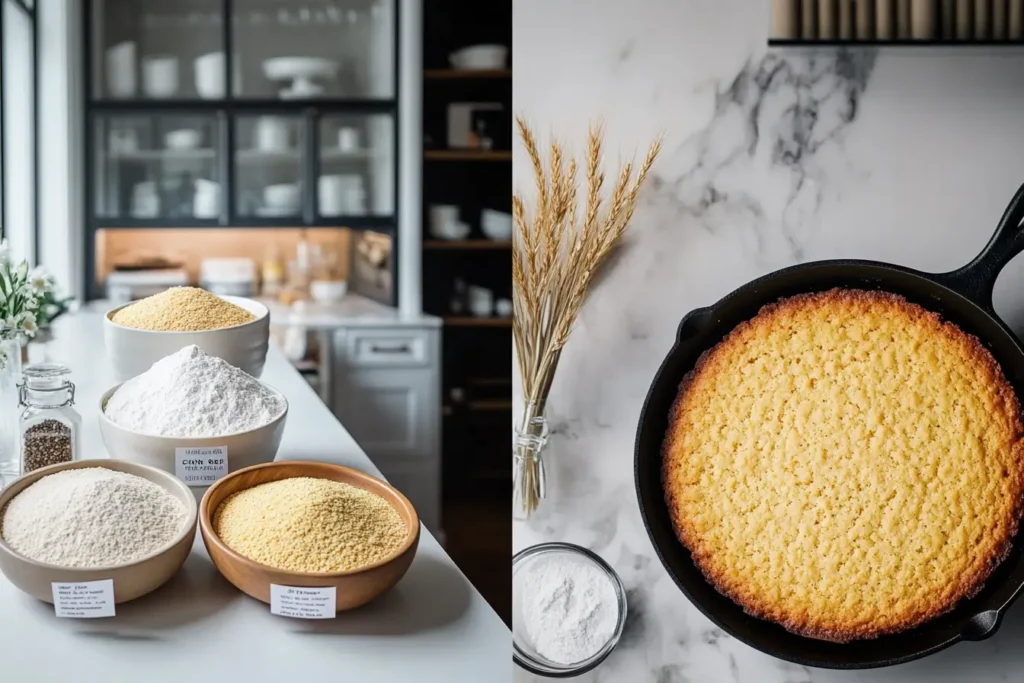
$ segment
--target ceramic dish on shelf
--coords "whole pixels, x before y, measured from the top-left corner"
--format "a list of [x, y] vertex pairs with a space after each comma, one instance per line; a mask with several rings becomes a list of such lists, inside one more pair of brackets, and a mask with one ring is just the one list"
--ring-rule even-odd
[[309, 290], [311, 299], [318, 303], [333, 303], [339, 301], [344, 298], [347, 292], [347, 281], [343, 280], [321, 280], [315, 279], [310, 282]]
[[[291, 81], [291, 86], [280, 94], [282, 99], [308, 98], [323, 91], [323, 86], [315, 83], [315, 79], [329, 80], [335, 78], [340, 66], [339, 62], [327, 58], [290, 56], [267, 59], [262, 64], [264, 74], [270, 81]], [[286, 96], [285, 91], [291, 94]]]
[[9, 502], [22, 491], [45, 476], [69, 469], [100, 467], [141, 477], [158, 485], [183, 503], [188, 511], [187, 519], [172, 541], [149, 556], [127, 564], [91, 569], [65, 568], [32, 560], [17, 553], [0, 538], [0, 570], [14, 586], [38, 599], [53, 604], [52, 583], [74, 583], [109, 579], [113, 580], [115, 604], [128, 602], [154, 591], [173, 577], [184, 563], [191, 551], [196, 531], [197, 507], [195, 496], [187, 486], [172, 475], [155, 468], [135, 463], [109, 459], [88, 459], [54, 465], [36, 470], [15, 480], [0, 492], [0, 510], [4, 510]]
[[[382, 480], [351, 468], [320, 462], [284, 461], [258, 465], [235, 472], [219, 480], [209, 488], [199, 505], [200, 530], [209, 555], [219, 572], [242, 592], [265, 603], [270, 603], [270, 584], [299, 587], [336, 587], [335, 611], [349, 610], [368, 603], [388, 591], [404, 576], [415, 556], [420, 534], [420, 522], [414, 507], [402, 493]], [[339, 572], [296, 572], [280, 570], [251, 560], [230, 549], [214, 532], [212, 520], [216, 510], [230, 494], [261, 484], [296, 477], [310, 477], [342, 482], [371, 492], [381, 497], [394, 507], [405, 523], [407, 534], [401, 546], [385, 559], [361, 568]]]
[[300, 186], [296, 183], [283, 183], [266, 186], [263, 190], [263, 202], [266, 207], [277, 210], [285, 210], [291, 212], [297, 211], [299, 207], [301, 196], [301, 191]]
[[287, 80], [311, 80], [317, 78], [333, 78], [340, 67], [339, 62], [330, 59], [314, 57], [286, 56], [288, 57], [278, 57], [265, 60], [262, 65], [265, 76], [270, 80], [276, 81]]
[[511, 214], [484, 208], [481, 213], [481, 229], [485, 236], [494, 241], [507, 241], [511, 240], [513, 232], [513, 218]]
[[279, 99], [286, 100], [292, 100], [309, 99], [323, 94], [327, 89], [322, 85], [307, 81], [297, 81], [292, 85], [278, 92]]
[[198, 148], [201, 141], [201, 132], [195, 129], [178, 129], [166, 133], [164, 139], [166, 148], [172, 150], [192, 150]]
[[126, 327], [113, 322], [111, 317], [128, 303], [110, 310], [104, 318], [104, 344], [117, 381], [121, 382], [148, 370], [153, 363], [189, 345], [195, 344], [211, 355], [219, 357], [256, 378], [261, 377], [269, 344], [269, 311], [265, 305], [248, 298], [223, 296], [224, 300], [243, 308], [256, 316], [252, 321], [231, 327], [199, 331], [154, 331]]
[[482, 44], [465, 47], [450, 54], [449, 60], [453, 68], [467, 70], [493, 70], [504, 69], [507, 63], [508, 49], [505, 45], [491, 44]]
[[232, 434], [207, 437], [158, 436], [136, 432], [125, 428], [109, 419], [105, 413], [107, 401], [122, 384], [118, 384], [106, 391], [100, 398], [98, 416], [101, 435], [108, 451], [113, 458], [154, 468], [175, 475], [176, 448], [226, 447], [229, 473], [258, 464], [272, 462], [278, 451], [285, 426], [288, 410], [288, 400], [278, 392], [278, 396], [284, 407], [281, 413], [268, 424], [249, 430]]
[[257, 207], [254, 212], [257, 217], [271, 218], [291, 216], [297, 215], [299, 212], [299, 208], [282, 208], [264, 206], [260, 207]]

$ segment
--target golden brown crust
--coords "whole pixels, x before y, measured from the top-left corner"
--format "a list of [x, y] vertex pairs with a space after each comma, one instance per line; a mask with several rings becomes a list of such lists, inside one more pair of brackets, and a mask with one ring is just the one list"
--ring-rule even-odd
[[907, 630], [952, 609], [958, 601], [977, 593], [996, 566], [1008, 555], [1024, 505], [1024, 429], [1019, 401], [991, 353], [976, 338], [921, 307], [891, 293], [838, 289], [791, 297], [764, 307], [704, 354], [680, 385], [662, 450], [662, 483], [676, 533], [712, 586], [755, 616], [771, 620], [800, 635], [841, 642]]

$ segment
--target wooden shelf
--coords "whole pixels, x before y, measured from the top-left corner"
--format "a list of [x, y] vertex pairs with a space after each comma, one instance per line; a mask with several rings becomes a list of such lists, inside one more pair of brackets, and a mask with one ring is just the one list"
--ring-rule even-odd
[[492, 150], [487, 151], [469, 150], [426, 150], [424, 153], [424, 158], [429, 161], [487, 161], [491, 162], [506, 161], [512, 161], [512, 151]]
[[512, 323], [512, 317], [482, 317], [460, 316], [444, 316], [444, 322], [446, 326], [461, 327], [509, 327]]
[[487, 250], [510, 249], [512, 245], [512, 241], [495, 241], [483, 239], [475, 239], [473, 240], [427, 240], [423, 242], [423, 249], [452, 250]]
[[478, 80], [489, 79], [506, 79], [511, 78], [513, 72], [509, 69], [497, 70], [446, 69], [429, 69], [424, 71], [424, 78], [441, 80], [456, 79]]

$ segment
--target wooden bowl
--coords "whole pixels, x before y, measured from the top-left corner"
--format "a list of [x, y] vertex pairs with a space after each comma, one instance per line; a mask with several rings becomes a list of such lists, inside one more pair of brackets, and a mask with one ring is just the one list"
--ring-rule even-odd
[[18, 553], [0, 538], [0, 570], [16, 587], [40, 600], [53, 604], [52, 583], [82, 582], [109, 579], [113, 580], [115, 605], [133, 600], [154, 591], [173, 577], [184, 563], [191, 551], [196, 531], [197, 506], [194, 495], [188, 487], [173, 476], [152, 467], [118, 460], [92, 459], [54, 465], [36, 470], [14, 481], [0, 492], [0, 512], [18, 494], [44, 476], [71, 469], [99, 467], [139, 476], [160, 486], [180, 500], [186, 507], [188, 514], [186, 521], [174, 539], [152, 555], [131, 563], [108, 567], [91, 569], [67, 568], [35, 561]]
[[[394, 586], [407, 571], [413, 560], [419, 542], [420, 526], [418, 515], [409, 500], [396, 489], [383, 481], [354, 469], [321, 462], [284, 461], [257, 465], [232, 473], [213, 484], [205, 494], [199, 506], [199, 523], [202, 537], [213, 563], [223, 576], [241, 591], [256, 599], [270, 604], [270, 584], [298, 587], [336, 587], [336, 611], [349, 610], [372, 601]], [[298, 477], [321, 478], [341, 482], [367, 490], [382, 497], [396, 509], [409, 530], [401, 546], [390, 556], [376, 563], [353, 570], [327, 573], [315, 572], [294, 572], [277, 569], [251, 560], [230, 549], [214, 532], [212, 520], [215, 511], [226, 498], [234, 493], [263, 483]]]

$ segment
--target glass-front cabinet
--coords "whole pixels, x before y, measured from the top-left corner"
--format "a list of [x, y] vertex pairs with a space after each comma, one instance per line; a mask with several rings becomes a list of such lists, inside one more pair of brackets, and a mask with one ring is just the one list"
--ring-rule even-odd
[[85, 29], [88, 60], [87, 150], [90, 229], [126, 227], [267, 226], [317, 225], [391, 230], [396, 223], [397, 151], [397, 33], [395, 0], [91, 0]]

